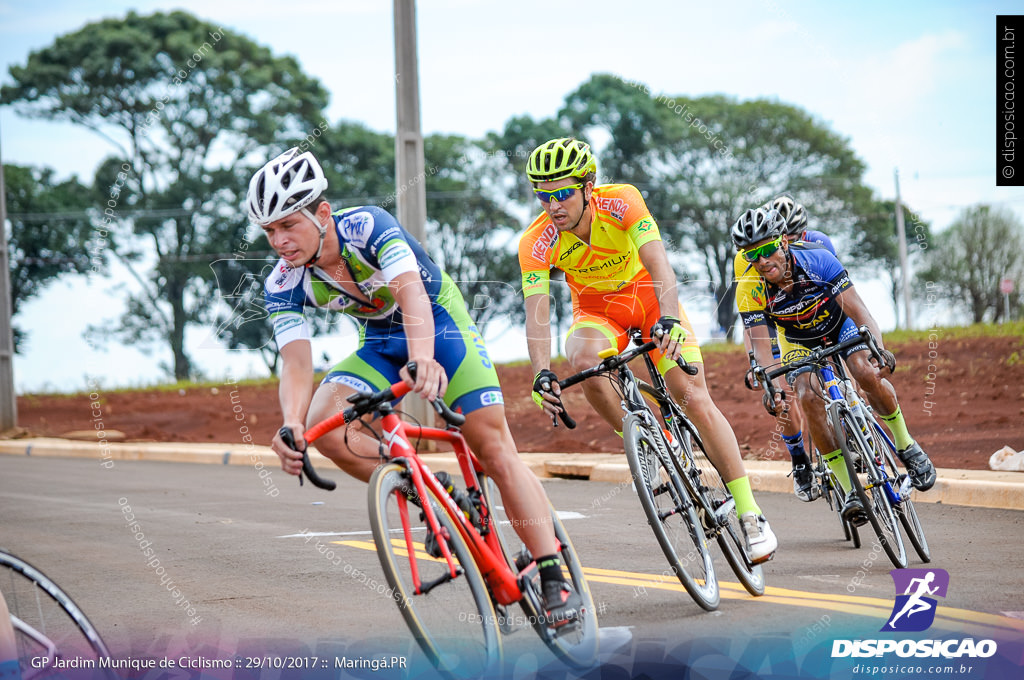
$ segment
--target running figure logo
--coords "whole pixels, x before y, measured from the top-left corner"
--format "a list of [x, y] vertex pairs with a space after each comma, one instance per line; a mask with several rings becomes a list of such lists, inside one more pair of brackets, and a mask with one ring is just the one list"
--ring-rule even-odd
[[946, 597], [949, 581], [949, 574], [944, 569], [895, 569], [890, 572], [895, 584], [896, 596], [891, 617], [881, 631], [892, 631], [913, 632], [924, 631], [932, 625], [936, 612], [936, 600], [931, 596]]

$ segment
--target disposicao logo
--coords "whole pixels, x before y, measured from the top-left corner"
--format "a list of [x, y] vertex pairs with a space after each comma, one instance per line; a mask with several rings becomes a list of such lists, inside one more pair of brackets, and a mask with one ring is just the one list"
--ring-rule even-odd
[[880, 630], [884, 632], [896, 631], [903, 632], [920, 632], [928, 629], [934, 622], [937, 604], [936, 596], [945, 598], [949, 584], [949, 575], [946, 570], [936, 569], [894, 569], [890, 573], [894, 581], [896, 596], [892, 612], [887, 622]]
[[[944, 569], [894, 569], [890, 573], [894, 581], [896, 595], [892, 612], [881, 632], [918, 632], [926, 630], [934, 623], [937, 606], [936, 597], [946, 598], [949, 582], [949, 574]], [[834, 640], [831, 657], [881, 657], [892, 652], [900, 657], [987, 658], [997, 653], [997, 642], [988, 639], [976, 641], [972, 638], [955, 639], [904, 639]]]

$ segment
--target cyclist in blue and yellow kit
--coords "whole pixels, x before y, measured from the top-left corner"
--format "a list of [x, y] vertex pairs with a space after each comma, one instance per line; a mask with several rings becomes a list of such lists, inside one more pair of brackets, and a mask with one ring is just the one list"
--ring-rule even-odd
[[[802, 418], [799, 407], [794, 404], [788, 404], [776, 414], [779, 435], [787, 448], [791, 458], [794, 494], [802, 501], [809, 502], [817, 498], [819, 490], [813, 481], [812, 465], [803, 445]], [[799, 242], [823, 247], [836, 256], [836, 251], [829, 237], [820, 231], [808, 229], [807, 213], [803, 205], [794, 201], [790, 195], [782, 194], [762, 206], [765, 210], [774, 209], [785, 219], [784, 237], [791, 243]], [[734, 261], [735, 280], [739, 283], [744, 277], [759, 277], [753, 265], [742, 257], [742, 253], [737, 252]], [[778, 344], [774, 325], [768, 325], [773, 358], [780, 358]], [[747, 349], [751, 349], [750, 328], [744, 328], [744, 343]], [[748, 377], [747, 384], [752, 387]]]
[[[378, 391], [401, 379], [427, 400], [442, 399], [467, 417], [461, 432], [501, 492], [511, 523], [536, 560], [541, 574], [546, 609], [554, 624], [575, 617], [582, 600], [563, 576], [546, 494], [536, 477], [520, 459], [505, 418], [502, 394], [495, 370], [458, 289], [412, 237], [388, 212], [376, 207], [357, 207], [333, 212], [323, 195], [328, 183], [314, 155], [295, 148], [268, 162], [250, 181], [247, 200], [251, 221], [261, 226], [269, 242], [280, 258], [265, 283], [265, 301], [283, 363], [279, 393], [284, 425], [300, 443], [306, 427], [337, 413], [355, 391]], [[310, 331], [304, 315], [307, 308], [318, 308], [349, 315], [360, 323], [360, 347], [332, 368], [314, 392]], [[379, 463], [376, 437], [359, 435], [370, 424], [359, 420], [319, 438], [317, 448], [348, 474], [367, 482]], [[302, 455], [288, 447], [278, 433], [271, 443], [287, 473], [299, 475]], [[411, 361], [419, 367], [414, 382], [406, 368]]]
[[[923, 491], [930, 489], [936, 481], [935, 469], [927, 455], [909, 434], [892, 385], [885, 377], [895, 368], [895, 357], [883, 347], [880, 329], [855, 289], [845, 269], [828, 250], [799, 243], [790, 244], [783, 236], [786, 221], [778, 211], [761, 207], [744, 213], [733, 226], [731, 234], [735, 246], [756, 271], [758, 277], [744, 277], [738, 284], [736, 298], [742, 321], [749, 332], [756, 361], [764, 367], [772, 360], [768, 324], [775, 325], [783, 364], [794, 362], [820, 346], [838, 343], [857, 335], [859, 326], [867, 325], [886, 360], [884, 366], [878, 366], [863, 343], [842, 354], [850, 373], [857, 381], [872, 407], [890, 429], [898, 450], [897, 454], [906, 467], [913, 487]], [[866, 521], [863, 507], [852, 488], [838, 440], [827, 424], [823, 403], [811, 383], [811, 367], [788, 373], [787, 380], [794, 387], [813, 440], [820, 450], [847, 493], [842, 515], [856, 525]], [[765, 407], [774, 415], [782, 407], [783, 393]]]

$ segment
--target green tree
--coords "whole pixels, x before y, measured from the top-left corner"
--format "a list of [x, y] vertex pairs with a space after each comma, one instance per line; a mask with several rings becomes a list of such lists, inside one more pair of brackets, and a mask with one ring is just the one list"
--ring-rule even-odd
[[[104, 274], [108, 261], [109, 233], [97, 227], [98, 217], [91, 189], [74, 178], [62, 181], [55, 180], [53, 169], [4, 164], [6, 205], [11, 228], [7, 245], [11, 269], [10, 274], [12, 315], [16, 315], [24, 303], [39, 293], [56, 278], [68, 274]], [[15, 352], [24, 350], [27, 333], [15, 325], [14, 330]]]
[[937, 284], [946, 290], [949, 297], [965, 309], [976, 323], [991, 319], [996, 322], [1005, 320], [1003, 296], [999, 289], [1001, 279], [1008, 278], [1015, 282], [1015, 291], [1010, 298], [1013, 309], [1020, 308], [1023, 297], [1021, 291], [1024, 280], [1024, 260], [1020, 255], [1024, 246], [1024, 227], [1016, 216], [1008, 210], [983, 204], [979, 204], [965, 209], [948, 229], [937, 236], [935, 247], [928, 252], [928, 266], [917, 275], [918, 289], [932, 292]]
[[501, 204], [501, 180], [505, 171], [504, 156], [489, 154], [477, 143], [460, 136], [432, 135], [424, 139], [426, 175], [428, 249], [433, 259], [453, 278], [463, 295], [472, 317], [483, 333], [489, 321], [516, 313], [521, 304], [516, 295], [519, 288], [519, 270], [515, 247], [518, 222]]
[[124, 19], [104, 19], [57, 38], [50, 47], [31, 53], [26, 64], [9, 69], [14, 83], [0, 89], [0, 103], [16, 105], [21, 115], [77, 123], [108, 139], [118, 151], [97, 172], [97, 187], [110, 194], [112, 217], [135, 233], [134, 248], [121, 254], [131, 264], [144, 250], [158, 260], [148, 275], [136, 274], [141, 289], [131, 295], [116, 333], [129, 342], [168, 342], [173, 356], [173, 376], [183, 380], [193, 371], [184, 343], [186, 327], [209, 320], [217, 308], [209, 262], [241, 242], [246, 220], [239, 208], [254, 160], [268, 156], [268, 145], [287, 140], [302, 142], [328, 126], [321, 118], [327, 95], [319, 82], [306, 76], [292, 57], [278, 57], [246, 37], [179, 11], [141, 16], [131, 11]]
[[607, 75], [596, 75], [568, 96], [558, 121], [575, 130], [601, 129], [610, 139], [600, 151], [599, 179], [633, 183], [640, 189], [669, 246], [671, 258], [683, 282], [712, 292], [716, 301], [718, 324], [728, 331], [735, 323], [733, 260], [735, 253], [729, 235], [730, 226], [743, 211], [788, 190], [813, 213], [829, 234], [849, 233], [858, 219], [859, 197], [868, 191], [862, 184], [864, 166], [844, 139], [799, 108], [774, 101], [760, 100], [741, 102], [724, 96], [690, 97], [653, 94], [646, 85]]

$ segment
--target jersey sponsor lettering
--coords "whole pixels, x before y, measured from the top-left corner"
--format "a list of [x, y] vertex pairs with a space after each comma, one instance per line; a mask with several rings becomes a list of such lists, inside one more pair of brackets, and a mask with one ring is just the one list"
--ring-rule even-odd
[[338, 227], [341, 238], [357, 248], [365, 248], [373, 230], [374, 224], [373, 216], [367, 212], [357, 212], [344, 216], [338, 225]]
[[553, 223], [549, 223], [542, 232], [534, 245], [532, 253], [535, 258], [544, 260], [547, 254], [555, 244], [558, 238], [558, 234], [557, 229]]
[[617, 197], [597, 197], [595, 200], [598, 210], [600, 210], [608, 213], [617, 220], [622, 221], [629, 209], [629, 204], [621, 198]]

